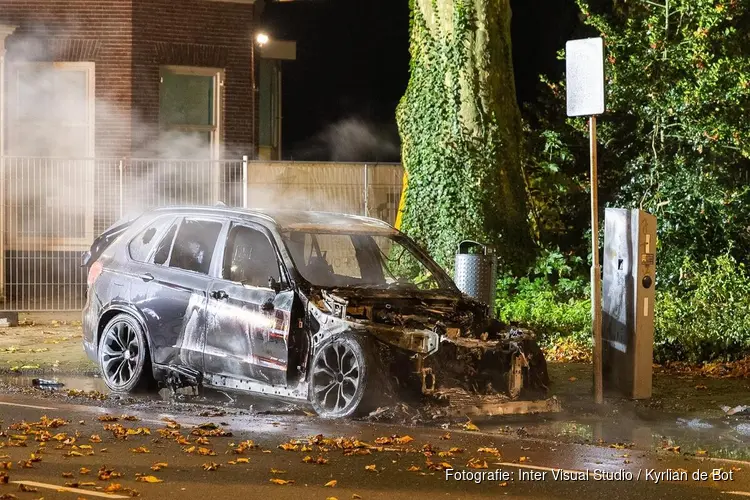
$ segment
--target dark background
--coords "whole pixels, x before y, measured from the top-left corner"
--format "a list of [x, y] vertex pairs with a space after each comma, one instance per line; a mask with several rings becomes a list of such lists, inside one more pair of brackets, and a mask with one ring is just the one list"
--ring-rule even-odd
[[[305, 0], [266, 4], [259, 27], [274, 38], [297, 41], [297, 60], [285, 63], [283, 69], [283, 138], [285, 159], [328, 161], [399, 161], [399, 141], [395, 120], [395, 109], [407, 86], [409, 75], [409, 17], [408, 0]], [[573, 0], [511, 0], [513, 12], [512, 28], [515, 74], [518, 98], [521, 105], [534, 101], [539, 92], [539, 74], [560, 76], [565, 63], [557, 60], [557, 53], [579, 26], [577, 8]]]

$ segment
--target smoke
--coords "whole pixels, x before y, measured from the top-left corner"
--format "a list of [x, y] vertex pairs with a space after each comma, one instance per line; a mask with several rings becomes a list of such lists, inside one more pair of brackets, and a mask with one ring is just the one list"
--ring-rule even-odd
[[[98, 69], [91, 63], [37, 63], [64, 59], [52, 34], [42, 27], [32, 31], [14, 35], [8, 40], [7, 77], [8, 138], [5, 164], [12, 237], [75, 238], [83, 245], [113, 222], [154, 207], [182, 204], [213, 205], [218, 199], [229, 205], [241, 206], [243, 202], [242, 157], [247, 151], [221, 151], [221, 157], [232, 159], [217, 162], [206, 132], [163, 131], [158, 125], [142, 119], [129, 106], [95, 97], [95, 73]], [[251, 163], [248, 173], [247, 203], [249, 207], [336, 211], [363, 214], [362, 169], [350, 166], [309, 166]], [[398, 138], [359, 119], [350, 118], [331, 125], [315, 137], [314, 148], [321, 148], [332, 162], [398, 160]], [[208, 101], [198, 97], [187, 106], [178, 102], [171, 109], [179, 119], [190, 118]], [[320, 156], [311, 150], [308, 159]], [[160, 99], [173, 99], [170, 95], [161, 95]], [[197, 80], [188, 85], [201, 85]], [[400, 173], [393, 178], [400, 182]]]
[[299, 149], [294, 155], [296, 159], [341, 162], [398, 162], [400, 154], [398, 134], [392, 127], [379, 127], [360, 118], [354, 117], [349, 117], [329, 125]]

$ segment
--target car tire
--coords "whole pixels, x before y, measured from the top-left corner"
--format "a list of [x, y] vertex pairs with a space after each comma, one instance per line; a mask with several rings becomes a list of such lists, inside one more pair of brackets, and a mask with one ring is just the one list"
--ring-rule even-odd
[[102, 377], [110, 390], [114, 392], [125, 393], [137, 392], [146, 389], [151, 385], [152, 379], [148, 346], [144, 330], [138, 321], [130, 315], [122, 313], [116, 316], [110, 320], [104, 328], [98, 345], [97, 358]]
[[379, 362], [379, 351], [373, 340], [357, 334], [347, 334], [334, 337], [324, 342], [315, 353], [310, 366], [309, 387], [309, 401], [318, 415], [324, 418], [344, 418], [368, 413], [378, 407], [378, 387], [383, 387], [383, 368]]

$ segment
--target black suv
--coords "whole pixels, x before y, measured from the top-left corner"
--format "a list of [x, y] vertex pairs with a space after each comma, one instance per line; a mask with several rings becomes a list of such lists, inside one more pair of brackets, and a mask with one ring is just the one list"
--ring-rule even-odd
[[[488, 307], [463, 295], [444, 271], [407, 237], [383, 221], [350, 215], [295, 211], [247, 210], [219, 207], [174, 207], [155, 210], [106, 230], [83, 256], [82, 266], [89, 266], [87, 302], [83, 311], [84, 347], [89, 357], [97, 362], [108, 386], [114, 391], [129, 392], [156, 382], [165, 387], [208, 386], [307, 400], [321, 416], [342, 417], [377, 406], [386, 386], [396, 385], [429, 394], [451, 361], [456, 365], [456, 346], [472, 350], [478, 342], [499, 355], [496, 367], [475, 369], [462, 362], [450, 375], [455, 380], [485, 372], [488, 380], [517, 392], [520, 372], [545, 361], [527, 334], [516, 330], [506, 332], [490, 317]], [[546, 368], [540, 376], [523, 379], [535, 386], [546, 384]], [[448, 363], [441, 363], [438, 353], [450, 342]]]

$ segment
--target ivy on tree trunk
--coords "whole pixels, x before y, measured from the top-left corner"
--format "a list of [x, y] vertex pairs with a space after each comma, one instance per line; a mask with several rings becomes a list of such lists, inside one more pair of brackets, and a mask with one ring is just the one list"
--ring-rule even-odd
[[452, 268], [457, 244], [464, 239], [471, 239], [494, 245], [503, 263], [517, 270], [523, 270], [533, 256], [521, 159], [521, 120], [516, 98], [511, 52], [509, 0], [410, 0], [411, 16], [410, 41], [411, 63], [409, 85], [397, 109], [397, 119], [402, 140], [402, 158], [409, 179], [401, 228], [420, 243], [444, 266]]

